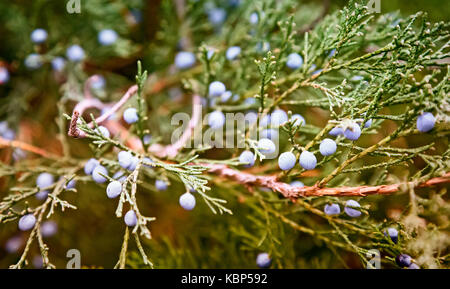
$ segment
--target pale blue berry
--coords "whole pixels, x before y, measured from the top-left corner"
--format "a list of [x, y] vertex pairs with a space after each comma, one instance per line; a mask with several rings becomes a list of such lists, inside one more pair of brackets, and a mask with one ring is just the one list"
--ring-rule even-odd
[[133, 156], [132, 155], [130, 152], [126, 151], [122, 151], [118, 153], [118, 161], [120, 166], [125, 169], [129, 169], [127, 168], [131, 165]]
[[51, 64], [54, 71], [56, 71], [60, 72], [65, 68], [66, 62], [64, 58], [62, 57], [54, 57], [56, 58], [52, 59]]
[[76, 181], [73, 179], [68, 182], [67, 183], [65, 186], [65, 189], [71, 189], [75, 188], [76, 184]]
[[250, 98], [246, 98], [244, 101], [244, 105], [245, 104], [249, 106], [254, 105], [256, 102], [256, 98], [252, 97], [248, 97]]
[[293, 121], [294, 126], [304, 126], [306, 123], [305, 119], [299, 114], [294, 114], [293, 116], [292, 114], [291, 121]]
[[109, 130], [105, 127], [103, 126], [99, 126], [97, 130], [96, 128], [96, 132], [102, 135], [106, 138], [110, 138], [110, 134]]
[[304, 187], [304, 183], [300, 181], [294, 181], [289, 184], [293, 187]]
[[227, 15], [225, 10], [221, 8], [214, 8], [208, 11], [208, 18], [211, 23], [212, 24], [216, 26], [221, 25], [225, 20]]
[[330, 130], [329, 134], [333, 136], [337, 136], [342, 135], [344, 134], [344, 130], [340, 127], [334, 127], [334, 128]]
[[147, 134], [143, 136], [143, 141], [145, 145], [149, 145], [152, 139], [152, 136], [149, 134]]
[[347, 215], [354, 218], [358, 217], [361, 215], [361, 211], [352, 208], [360, 208], [360, 204], [357, 201], [353, 200], [348, 200], [346, 203], [344, 210]]
[[179, 52], [178, 52], [175, 58], [175, 66], [180, 69], [187, 69], [195, 65], [196, 59], [194, 53], [190, 52], [183, 51]]
[[134, 171], [136, 169], [137, 165], [139, 162], [139, 158], [134, 156], [133, 156], [131, 160], [131, 162], [128, 168], [126, 168], [130, 171]]
[[218, 81], [213, 81], [215, 82], [210, 83], [209, 88], [209, 95], [214, 97], [218, 97], [222, 95], [226, 90], [226, 88], [224, 84], [222, 82]]
[[56, 234], [58, 229], [57, 223], [55, 221], [49, 220], [51, 221], [47, 221], [43, 222], [40, 228], [41, 233], [43, 237], [50, 237]]
[[46, 191], [38, 191], [40, 192], [36, 193], [35, 198], [38, 200], [44, 200], [48, 197], [48, 193], [50, 192]]
[[109, 183], [107, 187], [106, 191], [108, 198], [112, 199], [117, 197], [121, 194], [122, 190], [122, 185], [120, 181], [114, 181], [110, 183]]
[[258, 23], [259, 21], [259, 16], [257, 12], [252, 12], [254, 13], [251, 13], [249, 21], [250, 21], [250, 23], [254, 25]]
[[86, 173], [84, 174], [91, 175], [96, 166], [100, 164], [99, 161], [93, 158], [90, 158], [86, 163], [84, 167], [84, 171]]
[[366, 121], [364, 125], [364, 128], [369, 128], [372, 124], [373, 120], [371, 119], [370, 119]]
[[254, 111], [250, 111], [245, 114], [245, 121], [249, 124], [251, 125], [252, 124], [256, 123], [258, 116], [256, 112]]
[[85, 55], [84, 50], [78, 45], [76, 44], [69, 47], [66, 52], [66, 55], [69, 60], [73, 62], [77, 62], [82, 61], [85, 57]]
[[226, 52], [226, 58], [229, 60], [234, 60], [239, 56], [241, 52], [241, 48], [238, 46], [231, 46], [233, 47], [229, 47]]
[[231, 99], [232, 95], [232, 92], [230, 91], [226, 91], [220, 96], [221, 102], [226, 102]]
[[186, 210], [191, 210], [195, 207], [196, 203], [196, 199], [195, 198], [191, 193], [187, 192], [180, 196], [179, 201], [180, 206], [184, 208]]
[[14, 236], [7, 240], [5, 244], [5, 248], [6, 252], [11, 253], [15, 253], [21, 248], [23, 244], [23, 238], [22, 240], [21, 236]]
[[153, 166], [154, 165], [151, 165], [156, 163], [151, 159], [147, 157], [146, 157], [144, 158], [143, 159], [143, 165], [146, 167], [153, 168]]
[[296, 159], [295, 155], [291, 152], [285, 152], [281, 154], [280, 155], [278, 159], [278, 164], [281, 170], [288, 170], [292, 169], [295, 165], [296, 161]]
[[258, 267], [262, 268], [266, 268], [270, 267], [271, 263], [271, 258], [270, 258], [268, 253], [259, 253], [256, 259], [256, 263]]
[[33, 43], [39, 44], [45, 42], [47, 39], [48, 35], [47, 31], [41, 28], [37, 28], [39, 29], [35, 29], [31, 34], [31, 39]]
[[429, 112], [425, 112], [418, 117], [417, 120], [416, 125], [417, 123], [417, 129], [421, 132], [427, 132], [433, 129], [435, 125], [436, 120], [434, 116], [434, 115]]
[[339, 215], [340, 213], [340, 208], [338, 204], [326, 204], [324, 208], [324, 212], [325, 214], [330, 216], [333, 215]]
[[136, 213], [132, 210], [130, 210], [125, 214], [124, 219], [125, 224], [129, 227], [133, 227], [136, 226], [137, 222], [137, 218]]
[[108, 176], [108, 172], [106, 168], [103, 166], [99, 165], [97, 166], [96, 166], [92, 173], [92, 176], [93, 180], [97, 183], [103, 183], [107, 181], [107, 177], [106, 179], [103, 175]]
[[8, 82], [10, 78], [9, 71], [4, 67], [0, 66], [0, 85], [1, 85]]
[[123, 116], [124, 119], [128, 124], [132, 124], [137, 122], [139, 118], [137, 111], [135, 108], [129, 108], [124, 111]]
[[305, 169], [307, 170], [311, 170], [315, 168], [317, 164], [317, 160], [314, 154], [308, 151], [303, 151], [300, 156], [299, 161], [300, 165]]
[[118, 182], [123, 182], [125, 181], [127, 177], [124, 172], [120, 171], [119, 171], [115, 173], [112, 178], [115, 180], [120, 181]]
[[385, 235], [390, 237], [393, 242], [396, 243], [398, 242], [398, 231], [394, 228], [388, 228], [384, 233]]
[[292, 53], [288, 55], [288, 56], [286, 64], [289, 68], [295, 70], [301, 68], [301, 67], [303, 64], [303, 59], [299, 54], [295, 53]]
[[98, 75], [94, 75], [90, 78], [92, 79], [91, 83], [91, 87], [95, 90], [100, 90], [105, 88], [106, 82], [105, 78], [101, 75], [97, 74]]
[[16, 133], [11, 129], [7, 129], [2, 135], [3, 138], [7, 140], [14, 140], [16, 135]]
[[344, 136], [348, 139], [353, 141], [358, 140], [361, 134], [361, 129], [359, 125], [355, 123], [352, 124], [344, 130]]
[[225, 123], [225, 115], [220, 111], [215, 111], [211, 113], [210, 113], [208, 117], [208, 122], [209, 126], [213, 129], [218, 129], [222, 127]]
[[288, 116], [286, 112], [284, 110], [280, 109], [276, 109], [271, 113], [271, 117], [270, 118], [272, 126], [279, 126], [288, 121]]
[[334, 140], [327, 138], [325, 138], [320, 144], [320, 145], [319, 149], [321, 154], [324, 156], [329, 156], [335, 153], [337, 148], [337, 146]]
[[41, 67], [43, 63], [41, 55], [35, 53], [31, 53], [33, 54], [28, 55], [25, 60], [24, 62], [26, 67], [33, 70], [37, 69]]
[[260, 137], [263, 138], [267, 138], [273, 140], [275, 140], [279, 138], [278, 130], [274, 129], [265, 129], [261, 132]]
[[166, 181], [162, 180], [159, 180], [159, 179], [155, 181], [155, 186], [159, 191], [163, 191], [167, 190], [168, 186], [168, 183]]
[[330, 56], [330, 58], [334, 56], [336, 52], [336, 49], [332, 49], [328, 55], [329, 58]]
[[54, 183], [54, 176], [48, 173], [42, 173], [37, 177], [36, 184], [40, 189], [46, 188], [50, 186]]
[[263, 116], [260, 121], [259, 123], [260, 127], [267, 127], [271, 125], [271, 115], [269, 114], [264, 116]]
[[18, 226], [21, 231], [27, 231], [31, 229], [35, 226], [36, 222], [36, 219], [34, 215], [32, 214], [29, 214], [22, 216], [19, 220]]
[[255, 162], [255, 158], [254, 154], [250, 151], [244, 151], [240, 154], [239, 158], [239, 162], [244, 164], [244, 166], [248, 168], [253, 166]]
[[410, 263], [412, 264], [408, 266], [408, 269], [420, 269], [420, 265], [419, 267], [418, 265], [414, 263]]
[[265, 155], [269, 155], [275, 153], [276, 149], [276, 147], [273, 141], [269, 139], [265, 138], [263, 138], [258, 141], [258, 148], [261, 153]]
[[401, 267], [408, 267], [412, 264], [412, 260], [411, 256], [410, 256], [406, 254], [401, 254], [396, 257], [396, 263]]
[[114, 30], [110, 29], [103, 29], [105, 30], [101, 30], [98, 34], [98, 40], [100, 44], [106, 46], [114, 44], [117, 40], [118, 39], [118, 35]]

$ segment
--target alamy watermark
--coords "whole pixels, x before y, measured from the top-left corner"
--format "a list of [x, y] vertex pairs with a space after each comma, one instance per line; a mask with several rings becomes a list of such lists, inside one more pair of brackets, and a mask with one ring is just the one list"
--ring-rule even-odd
[[366, 254], [366, 258], [368, 258], [368, 260], [366, 268], [369, 269], [381, 269], [381, 255], [379, 250], [375, 249], [370, 249]]
[[66, 9], [69, 14], [73, 14], [75, 13], [80, 14], [81, 12], [81, 0], [69, 0], [66, 5]]
[[69, 249], [66, 254], [66, 257], [70, 259], [69, 260], [66, 265], [66, 269], [80, 269], [81, 267], [81, 254], [79, 250], [75, 249]]

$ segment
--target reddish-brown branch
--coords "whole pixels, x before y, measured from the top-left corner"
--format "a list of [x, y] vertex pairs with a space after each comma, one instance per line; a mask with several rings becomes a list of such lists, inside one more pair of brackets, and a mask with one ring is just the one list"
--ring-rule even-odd
[[0, 138], [0, 148], [5, 147], [10, 147], [19, 148], [25, 151], [31, 152], [39, 155], [46, 158], [54, 159], [59, 158], [59, 157], [47, 151], [24, 142], [13, 140], [7, 140], [1, 137]]
[[[409, 183], [402, 183], [386, 185], [374, 186], [345, 187], [325, 188], [321, 188], [317, 186], [293, 187], [286, 183], [279, 182], [276, 176], [256, 176], [252, 174], [232, 169], [224, 165], [215, 164], [214, 165], [204, 164], [209, 167], [208, 171], [246, 186], [259, 186], [269, 188], [280, 193], [287, 198], [294, 199], [299, 197], [316, 196], [334, 196], [338, 197], [343, 196], [365, 196], [377, 194], [391, 194], [399, 191], [401, 186]], [[433, 178], [422, 183], [417, 184], [410, 182], [416, 187], [428, 187], [440, 184], [450, 183], [450, 172], [440, 177]]]
[[[100, 110], [111, 106], [111, 104], [104, 104], [99, 100], [95, 98], [90, 97], [90, 94], [88, 93], [83, 100], [76, 105], [73, 111], [72, 115], [72, 119], [69, 128], [68, 135], [72, 137], [79, 138], [83, 138], [87, 135], [76, 126], [80, 116], [84, 113], [84, 111], [90, 108], [95, 108]], [[120, 101], [114, 104], [110, 109], [95, 120], [97, 124], [101, 124], [107, 120], [111, 116], [121, 108], [131, 97], [133, 95], [136, 93], [138, 88], [137, 85], [132, 85], [122, 97]], [[94, 123], [92, 121], [87, 125], [91, 128], [94, 128]], [[93, 80], [90, 78], [87, 82], [88, 83]]]
[[173, 144], [165, 146], [162, 146], [158, 144], [152, 145], [148, 150], [153, 153], [157, 156], [161, 158], [167, 157], [171, 157], [171, 158], [175, 157], [178, 153], [183, 147], [190, 139], [193, 133], [194, 129], [200, 120], [202, 108], [201, 103], [201, 98], [198, 94], [193, 96], [192, 111], [192, 115], [187, 127], [180, 138]]

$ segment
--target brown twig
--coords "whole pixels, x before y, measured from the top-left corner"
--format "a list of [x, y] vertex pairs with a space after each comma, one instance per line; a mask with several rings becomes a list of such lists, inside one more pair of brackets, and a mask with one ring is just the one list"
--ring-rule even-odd
[[1, 137], [0, 138], [0, 148], [5, 147], [10, 147], [19, 148], [25, 151], [31, 152], [39, 155], [43, 157], [51, 159], [56, 159], [60, 157], [40, 148], [34, 146], [27, 143], [15, 140], [8, 140]]
[[247, 186], [257, 186], [266, 187], [280, 193], [285, 197], [293, 200], [299, 197], [316, 196], [334, 196], [338, 197], [345, 196], [365, 196], [377, 194], [391, 194], [400, 190], [402, 185], [411, 184], [417, 187], [428, 187], [443, 184], [450, 183], [450, 172], [447, 173], [440, 177], [433, 178], [427, 181], [420, 183], [411, 182], [376, 186], [340, 187], [330, 188], [321, 188], [317, 186], [294, 187], [286, 183], [279, 182], [277, 176], [258, 176], [229, 168], [225, 165], [217, 164], [212, 165], [208, 164], [204, 165], [209, 167], [209, 172], [234, 181]]

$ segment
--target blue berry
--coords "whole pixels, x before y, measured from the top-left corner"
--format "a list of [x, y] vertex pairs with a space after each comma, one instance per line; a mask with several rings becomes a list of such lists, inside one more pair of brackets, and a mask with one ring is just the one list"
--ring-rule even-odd
[[244, 151], [240, 154], [239, 158], [239, 162], [242, 163], [244, 163], [244, 167], [251, 167], [253, 166], [255, 162], [255, 158], [254, 154], [250, 151]]
[[186, 210], [191, 210], [195, 207], [196, 203], [196, 199], [195, 198], [191, 193], [187, 192], [180, 196], [179, 201], [180, 206], [184, 208]]
[[29, 214], [22, 216], [19, 220], [18, 226], [21, 231], [27, 231], [31, 229], [35, 226], [36, 222], [36, 219], [34, 215], [32, 214]]
[[152, 139], [152, 136], [149, 134], [147, 134], [143, 136], [143, 141], [145, 145], [149, 145]]
[[210, 112], [208, 119], [208, 123], [210, 127], [214, 129], [218, 129], [222, 127], [225, 123], [225, 115], [220, 111], [215, 111], [211, 113]]
[[134, 171], [136, 169], [137, 165], [139, 162], [139, 158], [134, 156], [133, 156], [131, 160], [131, 162], [128, 168], [126, 168], [130, 171]]
[[395, 260], [396, 260], [397, 265], [399, 265], [401, 267], [408, 267], [412, 264], [412, 260], [411, 256], [410, 256], [406, 254], [401, 254], [397, 256]]
[[260, 127], [267, 127], [271, 125], [271, 116], [270, 114], [263, 116], [259, 123]]
[[388, 228], [384, 233], [385, 235], [390, 237], [393, 242], [396, 243], [398, 242], [398, 231], [394, 228]]
[[54, 57], [56, 58], [52, 59], [51, 63], [53, 70], [60, 72], [65, 68], [66, 62], [64, 58], [62, 57]]
[[328, 55], [329, 58], [333, 57], [335, 55], [336, 51], [336, 49], [332, 49]]
[[159, 191], [163, 191], [167, 190], [168, 186], [168, 183], [166, 181], [162, 180], [159, 180], [159, 179], [155, 181], [155, 186]]
[[102, 135], [106, 138], [110, 138], [110, 134], [109, 130], [105, 127], [103, 126], [99, 126], [97, 130], [96, 128], [96, 132], [101, 134]]
[[92, 79], [91, 83], [91, 87], [95, 90], [100, 90], [104, 88], [106, 84], [106, 82], [105, 78], [101, 75], [100, 75], [96, 74], [98, 75], [94, 75], [90, 78]]
[[2, 135], [3, 138], [7, 140], [14, 140], [16, 135], [14, 131], [11, 129], [7, 129]]
[[250, 21], [250, 23], [254, 25], [258, 23], [259, 21], [259, 16], [257, 12], [252, 12], [254, 13], [251, 13], [249, 21]]
[[250, 98], [246, 98], [244, 101], [244, 104], [248, 105], [249, 106], [250, 106], [256, 103], [256, 98], [252, 97], [248, 97]]
[[270, 258], [268, 253], [259, 253], [256, 259], [256, 263], [258, 267], [262, 268], [266, 268], [270, 267], [271, 263], [271, 258]]
[[364, 125], [364, 128], [369, 128], [372, 124], [373, 120], [371, 119], [370, 119], [366, 121]]
[[241, 48], [238, 46], [231, 46], [233, 47], [229, 47], [226, 52], [226, 58], [229, 60], [234, 60], [238, 57], [241, 52]]
[[288, 121], [288, 116], [286, 112], [284, 110], [280, 109], [277, 109], [273, 111], [270, 117], [271, 122], [272, 126], [279, 126]]
[[434, 116], [434, 115], [429, 112], [425, 112], [419, 116], [416, 123], [417, 125], [417, 129], [421, 132], [427, 132], [433, 129], [435, 125], [436, 120]]
[[354, 76], [350, 79], [353, 81], [360, 81], [364, 79], [364, 77], [360, 75], [355, 75], [357, 76]]
[[410, 263], [412, 264], [408, 266], [408, 269], [420, 269], [420, 265], [419, 267], [418, 265], [414, 263]]
[[132, 124], [137, 122], [139, 118], [137, 111], [135, 108], [129, 108], [124, 111], [123, 116], [124, 119], [128, 124]]
[[308, 151], [303, 151], [300, 156], [299, 161], [300, 165], [305, 169], [307, 170], [311, 170], [315, 168], [317, 164], [317, 160], [314, 154]]
[[31, 34], [31, 38], [32, 42], [39, 44], [45, 42], [47, 39], [48, 35], [47, 31], [41, 28], [37, 28], [39, 29], [35, 29]]
[[210, 60], [214, 55], [215, 51], [214, 49], [210, 49], [210, 47], [207, 51], [207, 59]]
[[340, 208], [338, 204], [326, 204], [324, 208], [324, 212], [325, 214], [330, 216], [333, 215], [339, 215], [340, 213]]
[[320, 144], [320, 145], [319, 149], [321, 154], [324, 156], [329, 156], [335, 153], [337, 148], [336, 142], [328, 138], [325, 138]]
[[0, 66], [0, 85], [1, 85], [8, 82], [10, 78], [9, 71], [4, 67]]
[[251, 125], [252, 124], [256, 123], [258, 117], [257, 113], [253, 111], [250, 111], [245, 114], [245, 121], [249, 124]]
[[265, 155], [269, 155], [275, 153], [276, 149], [276, 147], [273, 141], [269, 139], [265, 138], [263, 138], [258, 141], [258, 148], [261, 153]]
[[124, 172], [120, 171], [119, 171], [115, 173], [112, 178], [115, 180], [119, 181], [120, 182], [124, 182], [126, 179], [127, 178]]
[[76, 181], [73, 179], [71, 180], [65, 185], [65, 189], [71, 189], [75, 188], [76, 184]]
[[278, 130], [272, 129], [266, 129], [262, 131], [260, 135], [261, 138], [267, 138], [273, 140], [275, 140], [279, 138]]
[[117, 41], [118, 37], [118, 35], [114, 30], [110, 29], [103, 29], [105, 30], [101, 30], [98, 35], [98, 40], [101, 45], [107, 46], [113, 44]]
[[96, 166], [92, 173], [92, 177], [95, 182], [98, 183], [103, 183], [107, 181], [107, 177], [106, 179], [103, 175], [108, 176], [108, 172], [106, 168], [104, 166], [100, 165]]
[[344, 134], [344, 130], [340, 127], [334, 127], [334, 128], [330, 130], [329, 134], [333, 136], [345, 135]]
[[125, 169], [129, 169], [127, 168], [131, 165], [133, 156], [132, 155], [130, 152], [126, 151], [122, 151], [118, 153], [118, 161], [120, 166]]
[[80, 46], [75, 44], [75, 45], [70, 46], [66, 51], [66, 55], [69, 60], [73, 62], [78, 62], [82, 61], [85, 57], [85, 55], [84, 51]]
[[360, 206], [360, 205], [357, 201], [353, 200], [348, 200], [346, 203], [344, 210], [347, 215], [354, 218], [358, 217], [361, 215], [361, 211], [352, 208], [359, 208]]
[[42, 173], [37, 177], [36, 184], [40, 189], [46, 188], [50, 186], [54, 183], [54, 176], [48, 173]]
[[352, 123], [344, 132], [344, 136], [348, 139], [353, 141], [358, 140], [361, 134], [361, 129], [359, 125], [355, 123]]
[[211, 23], [212, 24], [216, 26], [220, 25], [225, 21], [226, 17], [226, 12], [224, 9], [220, 8], [214, 8], [208, 11], [208, 18]]
[[293, 116], [292, 114], [291, 121], [293, 121], [294, 126], [304, 126], [306, 123], [305, 119], [299, 114], [294, 114]]
[[226, 88], [224, 84], [221, 82], [219, 81], [215, 81], [209, 84], [209, 95], [214, 97], [218, 97], [222, 95], [226, 90]]
[[86, 163], [84, 167], [84, 171], [86, 175], [91, 175], [96, 166], [100, 164], [99, 161], [93, 158], [90, 158]]
[[179, 52], [178, 52], [175, 58], [175, 66], [180, 69], [187, 69], [195, 65], [196, 59], [194, 53], [190, 52], [183, 51]]
[[21, 248], [23, 244], [23, 240], [21, 236], [14, 236], [7, 240], [4, 249], [5, 247], [6, 252], [11, 253], [9, 254], [15, 253]]
[[124, 219], [125, 224], [129, 227], [133, 227], [136, 226], [137, 222], [137, 218], [136, 213], [132, 210], [130, 210], [125, 214]]
[[37, 200], [44, 200], [48, 197], [48, 193], [50, 192], [46, 191], [39, 191], [35, 196]]
[[292, 53], [288, 55], [288, 56], [286, 64], [289, 68], [295, 70], [295, 69], [299, 69], [303, 64], [303, 59], [299, 54], [295, 53]]
[[293, 187], [304, 187], [304, 183], [300, 181], [294, 181], [289, 184]]
[[41, 67], [43, 63], [41, 55], [35, 53], [31, 53], [33, 54], [28, 55], [25, 60], [24, 62], [26, 67], [33, 70], [37, 69]]
[[295, 155], [291, 152], [285, 152], [281, 154], [280, 155], [278, 159], [278, 164], [281, 170], [288, 170], [292, 169], [295, 165], [296, 161], [296, 159]]
[[227, 102], [232, 96], [232, 92], [230, 91], [226, 91], [220, 96], [221, 102]]
[[43, 222], [40, 228], [41, 233], [43, 237], [50, 237], [56, 234], [57, 232], [58, 227], [56, 222], [49, 220], [51, 221], [47, 221]]
[[151, 159], [147, 157], [146, 157], [144, 158], [143, 159], [143, 165], [146, 167], [153, 168], [153, 166], [154, 165], [151, 165], [156, 163]]
[[108, 198], [112, 199], [117, 197], [121, 194], [122, 190], [122, 186], [121, 182], [117, 181], [112, 181], [114, 182], [109, 183], [106, 190]]

